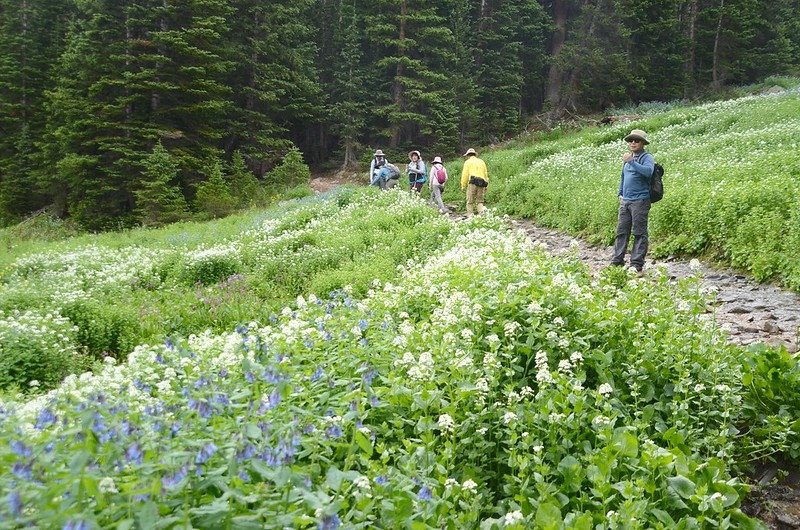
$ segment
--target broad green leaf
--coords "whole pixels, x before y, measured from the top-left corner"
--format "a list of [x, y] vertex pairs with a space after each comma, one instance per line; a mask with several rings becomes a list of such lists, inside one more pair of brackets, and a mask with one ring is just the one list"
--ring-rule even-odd
[[694, 494], [696, 487], [695, 483], [686, 477], [682, 476], [678, 476], [667, 478], [669, 486], [683, 498], [685, 499]]
[[560, 509], [555, 505], [551, 503], [543, 503], [538, 506], [535, 518], [535, 525], [537, 529], [548, 530], [557, 530], [561, 528], [563, 521]]
[[360, 448], [368, 457], [372, 457], [373, 451], [372, 444], [365, 434], [358, 430], [356, 430], [355, 435], [355, 440], [357, 444]]

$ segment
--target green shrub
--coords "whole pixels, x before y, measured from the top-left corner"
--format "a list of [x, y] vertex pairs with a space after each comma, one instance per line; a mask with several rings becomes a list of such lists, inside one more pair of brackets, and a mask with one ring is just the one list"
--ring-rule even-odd
[[241, 262], [236, 254], [228, 249], [220, 248], [204, 249], [189, 254], [185, 260], [179, 274], [180, 279], [185, 283], [191, 285], [197, 284], [210, 285], [224, 280], [230, 276], [241, 271]]
[[77, 331], [67, 319], [58, 315], [45, 314], [29, 311], [22, 313], [17, 311], [6, 313], [0, 310], [0, 390], [16, 386], [26, 390], [34, 380], [38, 382], [39, 388], [43, 390], [53, 388], [67, 375], [85, 364], [77, 353], [74, 338]]
[[137, 345], [140, 332], [137, 315], [131, 308], [114, 305], [95, 300], [79, 300], [66, 304], [61, 310], [62, 315], [69, 319], [77, 328], [75, 335], [76, 344], [94, 359], [100, 359], [106, 355], [123, 358]]

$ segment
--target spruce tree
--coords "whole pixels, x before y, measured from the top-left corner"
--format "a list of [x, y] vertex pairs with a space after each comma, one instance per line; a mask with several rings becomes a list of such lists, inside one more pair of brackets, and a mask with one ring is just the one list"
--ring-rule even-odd
[[233, 156], [228, 173], [231, 192], [238, 202], [238, 206], [243, 207], [254, 205], [260, 201], [262, 194], [261, 186], [258, 180], [253, 173], [247, 166], [244, 158], [240, 151], [236, 151]]
[[194, 200], [195, 208], [202, 213], [206, 214], [213, 218], [223, 217], [231, 213], [236, 208], [237, 200], [232, 194], [228, 185], [223, 175], [223, 165], [221, 159], [216, 159], [212, 164], [210, 172], [206, 180], [202, 182], [198, 185]]
[[175, 184], [178, 174], [178, 165], [159, 141], [154, 148], [152, 153], [144, 159], [144, 176], [139, 189], [135, 191], [136, 201], [136, 214], [139, 221], [145, 226], [156, 226], [185, 219], [189, 215], [187, 202], [180, 188]]
[[313, 43], [313, 26], [310, 21], [315, 17], [315, 2], [311, 0], [278, 0], [267, 3], [257, 0], [232, 0], [235, 11], [236, 30], [232, 35], [232, 50], [235, 66], [228, 78], [228, 83], [232, 88], [235, 107], [228, 124], [229, 137], [225, 146], [228, 152], [240, 150], [259, 177], [264, 175], [285, 150], [292, 145], [292, 135], [300, 136], [300, 130], [307, 128], [309, 122], [321, 116], [322, 91], [318, 81], [314, 60], [316, 49]]

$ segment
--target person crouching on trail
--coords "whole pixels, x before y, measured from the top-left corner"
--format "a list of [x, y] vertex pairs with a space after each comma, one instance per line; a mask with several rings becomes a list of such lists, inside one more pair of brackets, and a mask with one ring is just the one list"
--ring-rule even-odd
[[420, 151], [413, 150], [409, 154], [410, 161], [407, 166], [407, 170], [409, 181], [410, 191], [419, 193], [427, 179], [426, 167], [424, 163], [421, 159]]
[[469, 148], [463, 155], [466, 159], [462, 170], [461, 183], [461, 190], [467, 190], [466, 197], [466, 212], [468, 217], [473, 215], [473, 209], [476, 208], [479, 215], [485, 210], [484, 203], [484, 199], [489, 180], [487, 167], [484, 161], [478, 157], [475, 149]]
[[370, 166], [369, 174], [370, 184], [380, 187], [381, 189], [385, 189], [385, 181], [379, 178], [380, 170], [388, 163], [382, 150], [378, 149], [374, 154]]

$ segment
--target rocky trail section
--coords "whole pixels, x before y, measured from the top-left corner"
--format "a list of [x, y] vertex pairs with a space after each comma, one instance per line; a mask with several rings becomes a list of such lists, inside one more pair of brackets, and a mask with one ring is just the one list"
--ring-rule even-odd
[[[774, 346], [784, 345], [790, 353], [797, 353], [800, 322], [800, 295], [769, 285], [755, 283], [745, 276], [732, 271], [714, 269], [702, 264], [692, 267], [689, 261], [676, 259], [654, 260], [648, 258], [645, 269], [657, 266], [664, 266], [669, 277], [677, 279], [699, 274], [704, 287], [714, 288], [717, 292], [717, 304], [713, 309], [717, 323], [728, 332], [732, 342], [743, 345], [761, 342]], [[591, 245], [584, 241], [561, 232], [536, 226], [532, 222], [524, 220], [513, 220], [512, 225], [525, 233], [532, 240], [544, 245], [545, 249], [553, 255], [568, 255], [573, 254], [593, 271], [597, 271], [608, 266], [612, 248]]]

